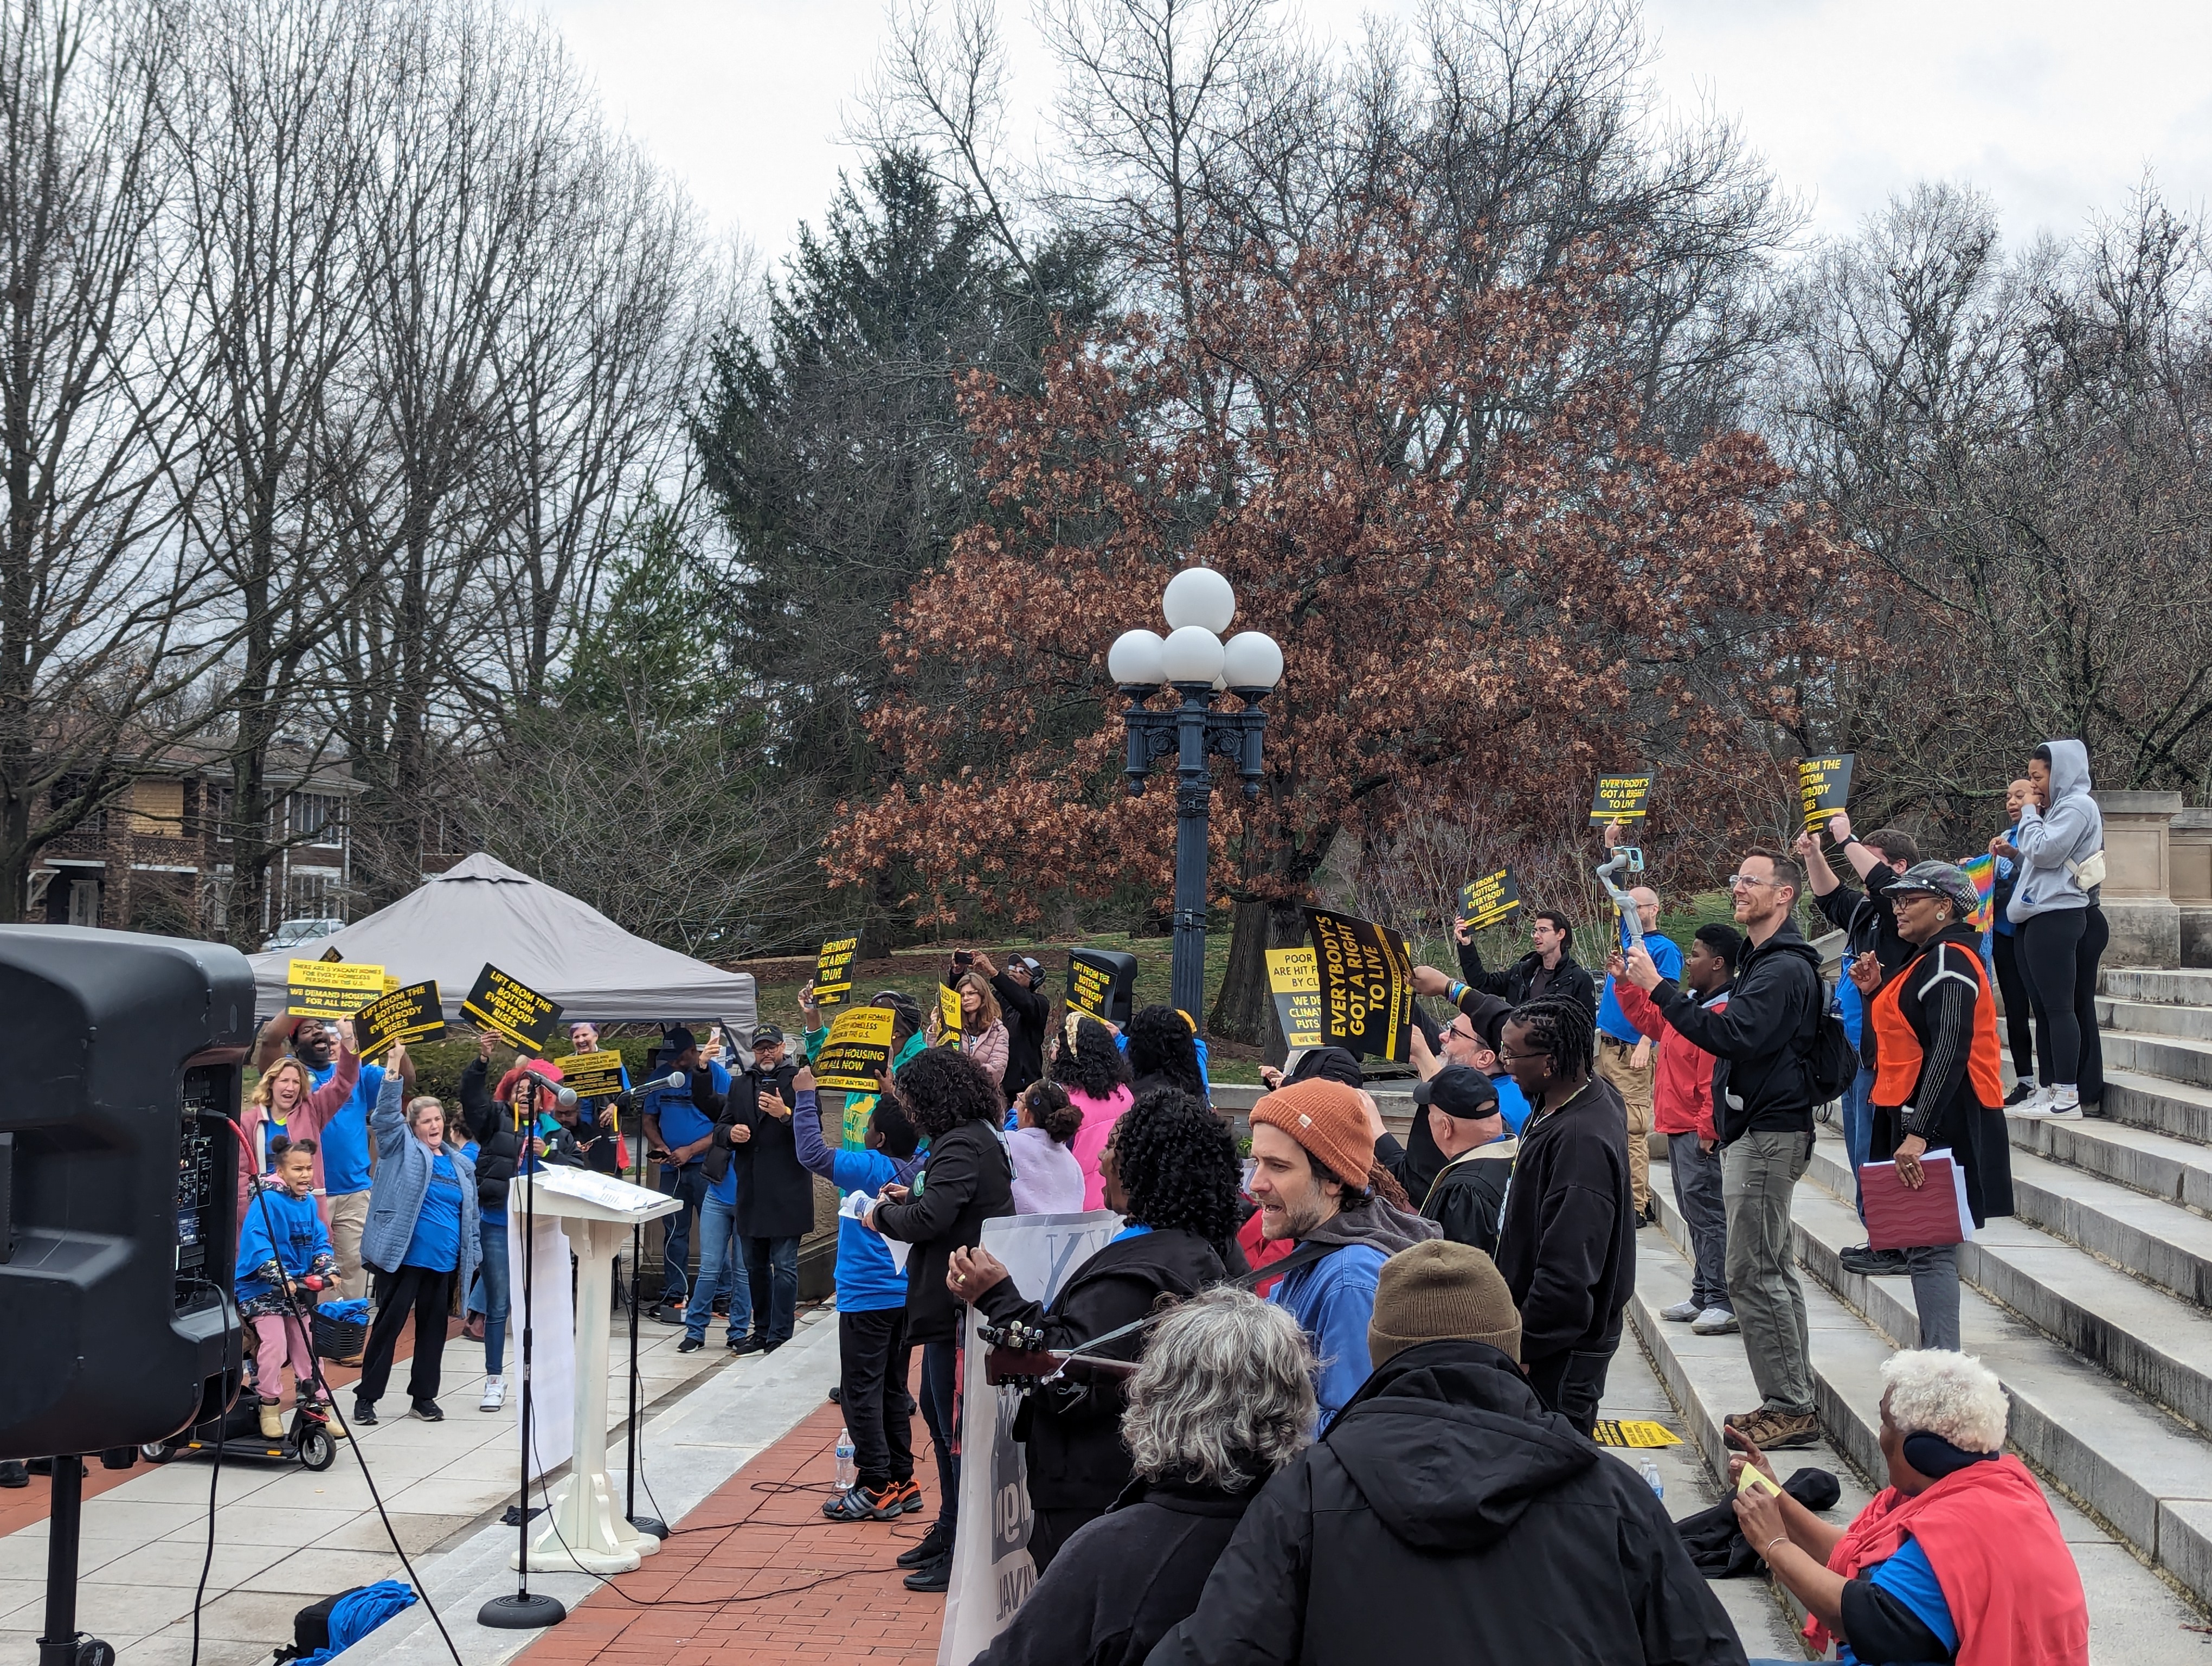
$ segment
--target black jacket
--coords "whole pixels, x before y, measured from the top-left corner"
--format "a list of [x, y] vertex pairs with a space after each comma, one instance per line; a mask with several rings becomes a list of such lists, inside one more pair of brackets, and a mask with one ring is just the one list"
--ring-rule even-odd
[[1440, 1171], [1421, 1202], [1419, 1212], [1442, 1226], [1445, 1238], [1479, 1249], [1495, 1258], [1498, 1251], [1503, 1206], [1519, 1152], [1519, 1141], [1510, 1135], [1450, 1160]]
[[[1897, 932], [1893, 909], [1885, 894], [1895, 876], [1887, 864], [1876, 866], [1866, 877], [1864, 893], [1843, 882], [1826, 896], [1814, 898], [1821, 913], [1831, 923], [1845, 931], [1848, 952], [1852, 955], [1873, 953], [1886, 981], [1917, 952]], [[1869, 1069], [1876, 1068], [1877, 1056], [1873, 1025], [1863, 1025], [1859, 1051], [1862, 1062]]]
[[1595, 1016], [1597, 1005], [1596, 991], [1590, 973], [1574, 960], [1571, 952], [1563, 954], [1559, 966], [1547, 973], [1540, 956], [1532, 951], [1500, 972], [1486, 971], [1478, 949], [1473, 942], [1459, 945], [1458, 953], [1462, 981], [1472, 989], [1504, 999], [1510, 1006], [1518, 1006], [1540, 995], [1575, 997]]
[[978, 1245], [985, 1219], [1013, 1213], [1011, 1161], [997, 1134], [984, 1122], [962, 1122], [934, 1140], [922, 1167], [914, 1175], [910, 1201], [881, 1204], [872, 1217], [878, 1232], [912, 1245], [907, 1272], [908, 1341], [917, 1343], [955, 1341], [958, 1335], [957, 1307], [946, 1288], [946, 1273], [951, 1250]]
[[1009, 1101], [1024, 1088], [1042, 1078], [1043, 1071], [1042, 1048], [1050, 1021], [1050, 999], [1008, 971], [1000, 971], [989, 980], [1001, 1006], [1001, 1014], [1008, 1032], [1008, 1059], [1000, 1084]]
[[[526, 1147], [526, 1135], [515, 1128], [511, 1105], [493, 1098], [486, 1086], [487, 1062], [477, 1058], [465, 1068], [459, 1087], [465, 1127], [479, 1148], [475, 1165], [479, 1207], [502, 1209], [507, 1206], [510, 1183], [518, 1171]], [[584, 1166], [586, 1160], [573, 1134], [561, 1128], [550, 1136], [544, 1160], [548, 1166]]]
[[[725, 1146], [738, 1170], [734, 1225], [740, 1236], [769, 1238], [800, 1237], [814, 1225], [814, 1178], [799, 1162], [792, 1117], [776, 1116], [761, 1108], [758, 1096], [766, 1086], [788, 1107], [796, 1104], [796, 1064], [786, 1063], [767, 1076], [754, 1068], [732, 1077], [726, 1109], [707, 1156], [710, 1179]], [[740, 1125], [750, 1131], [748, 1141], [732, 1144], [728, 1130]]]
[[1632, 1198], [1624, 1104], [1611, 1085], [1595, 1076], [1563, 1105], [1533, 1116], [1525, 1127], [1505, 1203], [1496, 1261], [1522, 1317], [1522, 1359], [1543, 1359], [1565, 1352], [1610, 1351], [1619, 1343], [1622, 1310], [1635, 1286], [1636, 1221]]
[[1743, 1666], [1744, 1653], [1727, 1614], [1691, 1563], [1664, 1509], [1631, 1467], [1607, 1456], [1544, 1407], [1505, 1354], [1479, 1342], [1449, 1341], [1422, 1344], [1386, 1360], [1310, 1449], [1261, 1491], [1212, 1571], [1196, 1609], [1148, 1657], [1155, 1666], [1365, 1666], [1385, 1658], [1443, 1666], [1499, 1662], [1575, 1662], [1579, 1666]]
[[1811, 1131], [1812, 1122], [1809, 1055], [1824, 1008], [1818, 954], [1790, 923], [1785, 922], [1765, 943], [1744, 947], [1727, 1005], [1717, 1011], [1705, 1006], [1697, 996], [1663, 979], [1651, 993], [1668, 1024], [1689, 1042], [1715, 1055], [1713, 1101], [1716, 1130], [1723, 1146], [1750, 1131]]
[[1199, 1485], [1136, 1482], [1108, 1512], [1070, 1537], [1006, 1627], [973, 1666], [1138, 1666], [1167, 1631], [1193, 1612], [1209, 1573], [1255, 1496], [1254, 1489], [1233, 1494]]
[[[1148, 1316], [1162, 1296], [1182, 1299], [1225, 1278], [1224, 1263], [1213, 1247], [1190, 1232], [1171, 1228], [1123, 1237], [1104, 1245], [1079, 1267], [1048, 1308], [1025, 1299], [1010, 1280], [984, 1292], [976, 1304], [995, 1322], [1016, 1319], [1044, 1330], [1046, 1348], [1068, 1349]], [[1130, 1454], [1120, 1438], [1119, 1420], [1127, 1405], [1127, 1383], [1100, 1382], [1039, 1389], [1025, 1397], [1014, 1432], [1025, 1442], [1029, 1494], [1039, 1510], [1102, 1510], [1113, 1502], [1132, 1481]], [[1101, 1348], [1102, 1355], [1130, 1361], [1139, 1357], [1143, 1339], [1140, 1332]]]

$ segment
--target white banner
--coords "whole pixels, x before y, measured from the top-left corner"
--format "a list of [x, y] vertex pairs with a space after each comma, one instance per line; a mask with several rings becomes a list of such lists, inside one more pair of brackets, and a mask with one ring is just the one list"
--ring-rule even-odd
[[[532, 1455], [528, 1471], [533, 1481], [568, 1462], [573, 1454], [574, 1331], [568, 1239], [557, 1218], [540, 1212], [536, 1217], [532, 1273], [534, 1279], [529, 1318], [533, 1347], [529, 1386]], [[521, 1342], [526, 1322], [524, 1237], [524, 1212], [518, 1195], [507, 1209], [510, 1310], [505, 1350], [510, 1389], [507, 1401], [516, 1420], [514, 1438], [520, 1449], [521, 1408], [525, 1401]]]
[[[1021, 1400], [1016, 1389], [992, 1388], [985, 1380], [985, 1347], [969, 1325], [964, 1345], [959, 1522], [938, 1666], [967, 1666], [1006, 1627], [1036, 1581], [1028, 1547], [1031, 1520], [1024, 1450], [1011, 1432]], [[1048, 1305], [1076, 1268], [1112, 1238], [1122, 1225], [1121, 1217], [1109, 1209], [1073, 1214], [1009, 1216], [986, 1221], [981, 1244], [1005, 1264], [1023, 1296]]]

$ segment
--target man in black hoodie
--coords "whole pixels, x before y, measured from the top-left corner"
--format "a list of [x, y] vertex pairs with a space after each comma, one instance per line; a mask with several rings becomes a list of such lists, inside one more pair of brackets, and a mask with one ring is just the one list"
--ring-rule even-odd
[[[1532, 951], [1500, 972], [1486, 972], [1473, 934], [1463, 924], [1455, 931], [1464, 987], [1500, 998], [1514, 1007], [1546, 996], [1568, 996], [1580, 1001], [1594, 1016], [1597, 1006], [1596, 989], [1589, 972], [1577, 963], [1571, 953], [1571, 929], [1565, 914], [1545, 909], [1531, 916], [1530, 933]], [[1458, 1005], [1461, 992], [1455, 988], [1443, 992], [1446, 998]]]
[[1043, 1073], [1042, 1047], [1050, 1026], [1050, 999], [1042, 992], [1042, 968], [1033, 958], [1011, 957], [1008, 968], [1001, 972], [984, 952], [975, 951], [973, 968], [988, 978], [1000, 1004], [1002, 1018], [1008, 1031], [1008, 1060], [1000, 1084], [1010, 1102]]
[[1667, 1511], [1628, 1465], [1609, 1457], [1544, 1406], [1517, 1370], [1522, 1330], [1504, 1280], [1486, 1256], [1467, 1245], [1432, 1240], [1394, 1256], [1380, 1274], [1368, 1339], [1374, 1372], [1315, 1444], [1270, 1481], [1251, 1505], [1206, 1583], [1198, 1607], [1152, 1650], [1147, 1666], [1365, 1666], [1373, 1662], [1577, 1662], [1578, 1666], [1743, 1666], [1744, 1653], [1724, 1610], [1691, 1563]]
[[1823, 1010], [1817, 952], [1796, 929], [1790, 915], [1803, 887], [1803, 871], [1785, 854], [1760, 847], [1742, 858], [1730, 880], [1735, 919], [1745, 935], [1734, 991], [1726, 1006], [1713, 1010], [1660, 975], [1640, 946], [1626, 958], [1626, 976], [1648, 993], [1676, 1033], [1714, 1055], [1714, 1119], [1723, 1152], [1728, 1285], [1762, 1404], [1756, 1410], [1726, 1419], [1763, 1450], [1812, 1445], [1817, 1439], [1804, 1295], [1795, 1267], [1790, 1209], [1795, 1185], [1808, 1163], [1814, 1137], [1810, 1060]]
[[1530, 1385], [1547, 1403], [1586, 1435], [1593, 1429], [1611, 1359], [1620, 1341], [1623, 1309], [1635, 1285], [1636, 1231], [1624, 1108], [1613, 1086], [1594, 1075], [1595, 1020], [1577, 1000], [1553, 998], [1531, 1002], [1505, 1019], [1500, 1056], [1532, 1108], [1506, 1196], [1498, 1237], [1498, 1266], [1520, 1311], [1525, 1368]]

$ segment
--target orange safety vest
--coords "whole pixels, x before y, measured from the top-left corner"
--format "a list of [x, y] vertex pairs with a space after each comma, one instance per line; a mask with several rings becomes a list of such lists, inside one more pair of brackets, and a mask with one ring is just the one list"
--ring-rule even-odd
[[1878, 1066], [1872, 1101], [1881, 1107], [1899, 1108], [1911, 1101], [1923, 1067], [1923, 1049], [1920, 1038], [1901, 1009], [1902, 992], [1933, 959], [1936, 963], [1914, 991], [1922, 995], [1943, 979], [1967, 980], [1941, 950], [1953, 948], [1971, 965], [1977, 995], [1969, 1055], [1969, 1079], [1978, 1101], [1984, 1108], [2001, 1107], [2004, 1097], [1992, 999], [1987, 975], [1978, 954], [1966, 945], [1952, 941], [1919, 956], [1889, 978], [1869, 1004], [1868, 1012], [1875, 1031]]

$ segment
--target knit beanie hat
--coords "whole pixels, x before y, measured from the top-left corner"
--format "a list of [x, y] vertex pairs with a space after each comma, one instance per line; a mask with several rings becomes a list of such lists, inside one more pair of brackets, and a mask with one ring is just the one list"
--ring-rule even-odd
[[1447, 1339], [1470, 1340], [1495, 1347], [1518, 1363], [1521, 1357], [1522, 1323], [1505, 1281], [1489, 1256], [1470, 1245], [1440, 1238], [1423, 1242], [1389, 1257], [1379, 1273], [1368, 1336], [1370, 1365], [1376, 1369], [1395, 1354], [1423, 1342]]
[[1316, 1078], [1287, 1084], [1261, 1097], [1249, 1115], [1250, 1125], [1277, 1127], [1346, 1184], [1363, 1188], [1374, 1160], [1374, 1143], [1360, 1094], [1340, 1083]]

